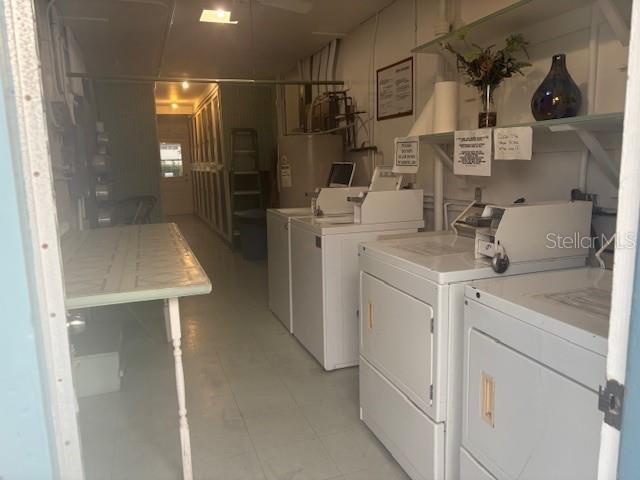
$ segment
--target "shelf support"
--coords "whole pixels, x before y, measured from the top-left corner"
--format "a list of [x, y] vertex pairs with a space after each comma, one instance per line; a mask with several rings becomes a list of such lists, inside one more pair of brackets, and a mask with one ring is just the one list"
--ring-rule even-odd
[[443, 50], [444, 51], [436, 52], [439, 58], [438, 62], [440, 62], [440, 75], [442, 75], [442, 66], [446, 66], [453, 71], [457, 71], [457, 63], [456, 59], [454, 55], [448, 52]]
[[451, 171], [453, 171], [453, 161], [451, 157], [445, 152], [441, 145], [435, 144], [430, 144], [437, 156], [447, 168]]
[[613, 186], [617, 189], [619, 186], [619, 168], [603, 147], [601, 143], [595, 135], [589, 130], [568, 125], [559, 125], [548, 128], [552, 132], [574, 131], [583, 144], [591, 154], [596, 163], [601, 171]]
[[630, 28], [618, 8], [614, 3], [613, 0], [597, 0], [597, 3], [602, 13], [611, 27], [621, 44], [625, 47], [629, 45], [630, 35]]
[[591, 131], [580, 129], [575, 129], [575, 132], [582, 142], [592, 155], [597, 165], [614, 187], [619, 188], [619, 169], [611, 157], [602, 146], [600, 142]]

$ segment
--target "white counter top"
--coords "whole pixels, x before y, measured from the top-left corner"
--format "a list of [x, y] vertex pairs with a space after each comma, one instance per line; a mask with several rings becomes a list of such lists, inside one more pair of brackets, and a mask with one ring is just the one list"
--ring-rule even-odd
[[70, 309], [171, 298], [209, 293], [212, 288], [211, 283], [186, 241], [175, 224], [149, 224], [82, 231], [63, 238], [62, 245], [63, 268], [65, 280], [66, 306]]

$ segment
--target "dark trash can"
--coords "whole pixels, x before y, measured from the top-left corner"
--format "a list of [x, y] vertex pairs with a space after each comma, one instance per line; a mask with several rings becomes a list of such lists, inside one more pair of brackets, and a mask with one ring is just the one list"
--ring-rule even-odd
[[267, 239], [266, 214], [265, 210], [254, 209], [236, 212], [234, 215], [236, 217], [239, 231], [241, 253], [244, 259], [249, 260], [261, 260], [267, 258]]

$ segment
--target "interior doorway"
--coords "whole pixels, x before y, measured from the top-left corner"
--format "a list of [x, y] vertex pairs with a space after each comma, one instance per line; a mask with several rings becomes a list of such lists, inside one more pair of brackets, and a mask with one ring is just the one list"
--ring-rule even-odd
[[161, 190], [163, 211], [165, 215], [184, 215], [193, 213], [193, 202], [191, 172], [191, 149], [189, 133], [189, 115], [158, 115], [158, 137], [160, 144], [161, 178]]

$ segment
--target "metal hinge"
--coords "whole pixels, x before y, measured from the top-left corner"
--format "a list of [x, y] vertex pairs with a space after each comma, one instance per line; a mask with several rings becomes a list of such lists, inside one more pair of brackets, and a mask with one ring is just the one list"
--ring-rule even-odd
[[318, 236], [316, 236], [315, 239], [315, 245], [317, 248], [321, 248], [322, 246], [322, 238]]
[[624, 385], [614, 380], [608, 380], [605, 387], [600, 386], [599, 390], [598, 409], [604, 413], [604, 422], [620, 431], [621, 428], [622, 418], [622, 411], [624, 400]]
[[430, 332], [433, 333], [434, 333], [434, 318], [432, 317], [430, 321]]
[[431, 402], [433, 399], [434, 390], [434, 386], [432, 383], [430, 386], [429, 393], [429, 398]]

